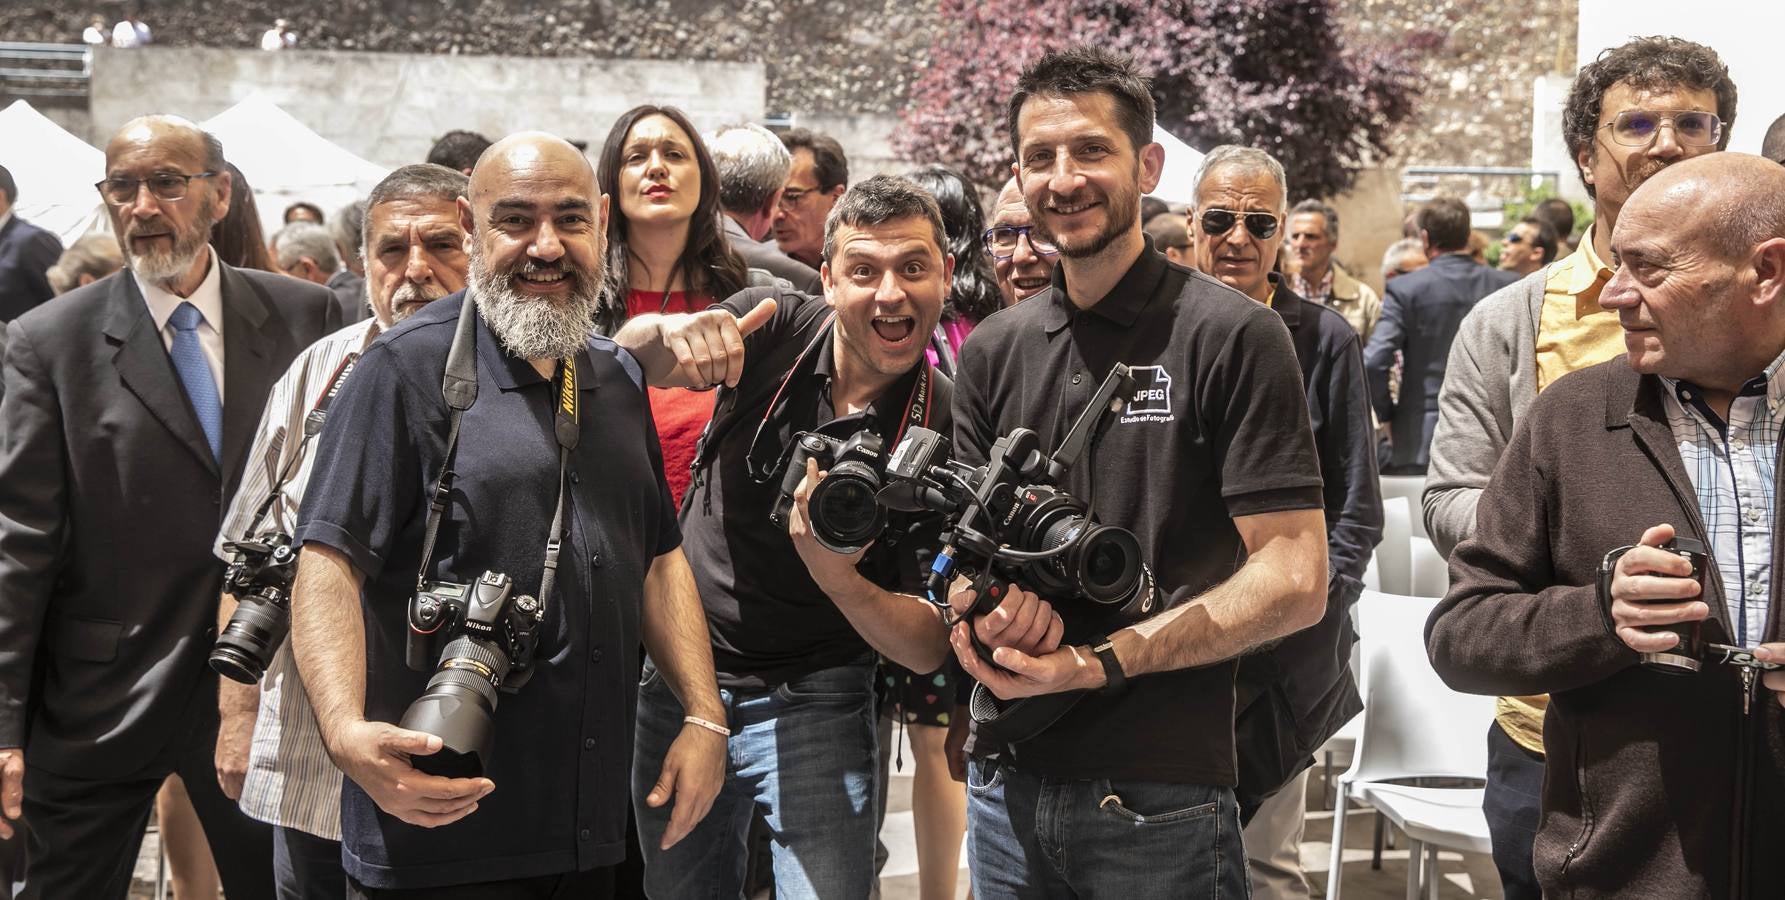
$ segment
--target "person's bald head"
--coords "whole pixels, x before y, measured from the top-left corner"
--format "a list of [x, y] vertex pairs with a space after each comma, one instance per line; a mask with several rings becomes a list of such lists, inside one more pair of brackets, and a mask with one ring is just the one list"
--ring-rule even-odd
[[1723, 152], [1680, 161], [1656, 173], [1631, 194], [1612, 229], [1611, 247], [1618, 269], [1601, 292], [1601, 306], [1619, 313], [1632, 369], [1691, 381], [1710, 393], [1732, 394], [1745, 381], [1760, 372], [1785, 349], [1785, 207], [1777, 199], [1785, 194], [1785, 168], [1760, 156]]
[[1785, 115], [1780, 115], [1770, 126], [1763, 139], [1761, 150], [1761, 156], [1785, 166]]
[[202, 278], [208, 261], [203, 255], [213, 225], [227, 215], [232, 184], [220, 141], [189, 121], [175, 116], [156, 115], [137, 118], [125, 124], [105, 146], [106, 175], [100, 189], [122, 250], [135, 274], [185, 295]]

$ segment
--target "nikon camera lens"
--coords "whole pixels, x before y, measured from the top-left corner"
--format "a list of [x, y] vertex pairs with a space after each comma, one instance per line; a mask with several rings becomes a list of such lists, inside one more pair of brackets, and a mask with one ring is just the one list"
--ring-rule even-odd
[[486, 769], [494, 747], [493, 716], [497, 702], [497, 685], [507, 675], [511, 664], [505, 651], [488, 641], [461, 632], [443, 648], [439, 665], [422, 694], [408, 707], [399, 725], [405, 729], [436, 735], [442, 739], [443, 747], [435, 754], [414, 756], [410, 763], [421, 772], [447, 777], [480, 777]]

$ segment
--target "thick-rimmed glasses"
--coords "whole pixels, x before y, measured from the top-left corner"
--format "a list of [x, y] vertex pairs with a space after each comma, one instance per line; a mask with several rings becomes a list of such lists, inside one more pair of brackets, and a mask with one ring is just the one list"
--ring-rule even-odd
[[212, 177], [219, 173], [213, 171], [206, 171], [188, 175], [176, 173], [158, 173], [144, 179], [126, 178], [109, 178], [94, 185], [107, 202], [114, 206], [123, 206], [132, 202], [138, 197], [141, 186], [146, 185], [158, 200], [171, 202], [184, 199], [189, 191], [189, 183], [192, 179]]
[[1237, 222], [1243, 219], [1247, 231], [1257, 240], [1268, 240], [1276, 235], [1280, 226], [1280, 221], [1276, 215], [1268, 212], [1242, 212], [1217, 208], [1212, 208], [1200, 212], [1199, 223], [1203, 232], [1210, 237], [1219, 237], [1229, 232]]
[[1601, 128], [1610, 131], [1613, 142], [1628, 147], [1645, 147], [1655, 140], [1664, 125], [1672, 125], [1677, 143], [1689, 146], [1715, 146], [1720, 140], [1723, 124], [1717, 115], [1709, 112], [1690, 110], [1626, 110], [1617, 114], [1613, 121]]
[[1033, 226], [997, 226], [983, 231], [982, 238], [988, 253], [995, 260], [1000, 262], [1008, 260], [1014, 255], [1020, 238], [1027, 237], [1032, 250], [1037, 256], [1051, 257], [1060, 253], [1057, 246], [1033, 233]]

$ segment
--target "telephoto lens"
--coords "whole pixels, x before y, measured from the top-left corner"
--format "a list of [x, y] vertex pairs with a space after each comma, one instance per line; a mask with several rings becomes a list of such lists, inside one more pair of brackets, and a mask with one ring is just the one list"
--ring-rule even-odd
[[244, 684], [255, 684], [262, 678], [273, 656], [287, 637], [289, 630], [289, 594], [295, 571], [296, 557], [286, 536], [274, 534], [258, 540], [231, 542], [224, 547], [235, 556], [225, 575], [225, 590], [237, 598], [237, 607], [220, 634], [208, 658], [209, 666], [219, 674]]

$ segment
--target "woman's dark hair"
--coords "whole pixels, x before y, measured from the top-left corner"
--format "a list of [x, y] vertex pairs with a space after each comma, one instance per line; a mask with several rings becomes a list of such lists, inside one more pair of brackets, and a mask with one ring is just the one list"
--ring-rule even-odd
[[941, 165], [930, 165], [915, 171], [907, 177], [934, 197], [940, 209], [948, 242], [947, 250], [955, 260], [951, 289], [943, 310], [943, 319], [963, 318], [976, 322], [996, 311], [1002, 305], [995, 275], [983, 244], [984, 216], [974, 187], [958, 172]]
[[225, 217], [212, 226], [210, 243], [220, 259], [231, 267], [276, 271], [265, 238], [251, 187], [242, 173], [233, 163], [227, 163], [226, 167], [231, 177], [231, 197]]
[[628, 135], [637, 122], [652, 115], [663, 115], [685, 132], [695, 156], [701, 180], [699, 196], [690, 225], [687, 242], [677, 263], [687, 293], [702, 292], [714, 300], [723, 300], [746, 287], [747, 270], [743, 261], [731, 248], [720, 225], [719, 176], [717, 168], [697, 129], [682, 111], [672, 106], [642, 105], [625, 112], [608, 133], [597, 162], [597, 189], [610, 198], [606, 234], [606, 268], [596, 319], [602, 334], [612, 334], [626, 321], [631, 261], [627, 243], [628, 223], [619, 198], [619, 171]]

